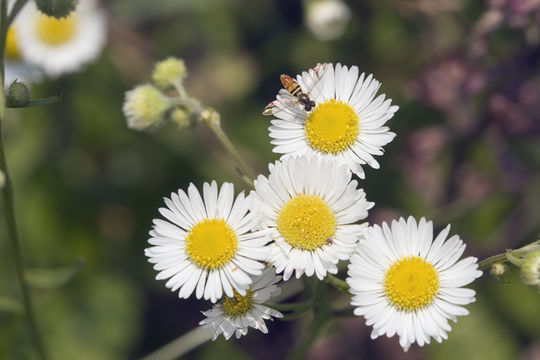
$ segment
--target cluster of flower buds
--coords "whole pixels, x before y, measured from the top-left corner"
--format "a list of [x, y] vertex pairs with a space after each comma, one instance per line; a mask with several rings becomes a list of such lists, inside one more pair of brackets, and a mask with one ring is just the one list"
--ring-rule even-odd
[[123, 110], [129, 128], [140, 131], [155, 128], [169, 121], [181, 128], [185, 128], [193, 126], [199, 121], [209, 122], [214, 121], [219, 121], [219, 115], [212, 109], [202, 107], [199, 101], [188, 96], [185, 90], [183, 82], [187, 75], [187, 71], [183, 60], [170, 57], [155, 64], [152, 76], [152, 84], [137, 85], [134, 89], [126, 92], [123, 106]]
[[535, 291], [540, 293], [540, 240], [515, 250], [507, 250], [506, 255], [507, 260], [520, 268], [520, 273], [523, 283]]

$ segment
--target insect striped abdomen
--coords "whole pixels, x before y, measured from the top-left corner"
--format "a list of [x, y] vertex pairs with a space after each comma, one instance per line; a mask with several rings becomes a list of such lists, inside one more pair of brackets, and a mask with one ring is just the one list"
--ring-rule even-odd
[[292, 95], [296, 97], [303, 93], [302, 92], [300, 85], [293, 79], [289, 76], [284, 74], [280, 76], [281, 81], [285, 89]]

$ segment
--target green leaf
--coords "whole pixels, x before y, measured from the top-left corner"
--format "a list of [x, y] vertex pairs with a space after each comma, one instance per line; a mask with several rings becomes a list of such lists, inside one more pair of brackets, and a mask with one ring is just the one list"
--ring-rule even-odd
[[24, 105], [16, 106], [18, 105], [12, 105], [6, 107], [13, 108], [24, 108], [41, 106], [53, 104], [59, 102], [62, 98], [63, 96], [61, 92], [60, 94], [53, 96], [34, 100], [30, 100], [29, 102]]
[[67, 284], [85, 265], [85, 259], [80, 258], [67, 267], [56, 269], [27, 269], [26, 275], [26, 279], [30, 286], [41, 289], [57, 289]]

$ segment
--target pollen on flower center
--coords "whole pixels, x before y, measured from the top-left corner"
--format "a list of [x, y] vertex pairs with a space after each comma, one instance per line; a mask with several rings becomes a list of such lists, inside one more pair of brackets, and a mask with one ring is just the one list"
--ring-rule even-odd
[[223, 219], [206, 219], [201, 221], [191, 229], [186, 238], [186, 250], [190, 258], [199, 266], [204, 268], [215, 269], [220, 268], [232, 259], [236, 253], [238, 245], [238, 240], [236, 235], [232, 228]]
[[36, 28], [38, 37], [45, 43], [49, 45], [60, 45], [65, 43], [72, 39], [76, 32], [77, 28], [77, 24], [75, 16], [72, 15], [65, 18], [58, 19], [42, 14], [40, 14], [37, 20]]
[[234, 297], [230, 298], [226, 297], [222, 304], [223, 304], [223, 310], [228, 316], [233, 318], [241, 316], [250, 311], [253, 305], [253, 297], [251, 291], [246, 291], [246, 296], [241, 296], [237, 291], [233, 289], [234, 293]]
[[417, 256], [409, 256], [401, 259], [393, 263], [386, 273], [384, 283], [386, 294], [391, 303], [403, 310], [417, 310], [431, 303], [439, 288], [439, 282], [438, 275], [432, 264]]
[[17, 34], [16, 30], [12, 25], [8, 30], [6, 40], [6, 56], [8, 59], [12, 59], [17, 60], [21, 58], [21, 55], [18, 47], [17, 40]]
[[359, 120], [358, 116], [352, 107], [348, 104], [344, 102], [333, 99], [332, 100], [321, 103], [314, 109], [307, 119], [305, 125], [306, 137], [312, 148], [322, 152], [336, 154], [343, 151], [353, 144], [358, 135], [359, 129]]
[[289, 201], [284, 205], [279, 213], [277, 224], [277, 228], [287, 243], [293, 247], [312, 251], [328, 243], [328, 239], [332, 238], [336, 229], [336, 220], [334, 214], [326, 202], [317, 196], [305, 195], [299, 195]]

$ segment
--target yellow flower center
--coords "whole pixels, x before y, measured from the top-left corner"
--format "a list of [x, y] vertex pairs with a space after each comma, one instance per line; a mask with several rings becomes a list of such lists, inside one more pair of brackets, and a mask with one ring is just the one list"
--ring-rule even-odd
[[36, 28], [38, 37], [46, 44], [54, 46], [63, 44], [71, 40], [75, 34], [77, 29], [77, 22], [74, 15], [59, 19], [42, 14], [40, 14], [37, 20], [37, 26]]
[[401, 259], [393, 263], [386, 273], [384, 284], [386, 294], [392, 304], [403, 310], [417, 310], [431, 303], [439, 288], [439, 282], [438, 275], [432, 264], [417, 256], [409, 256]]
[[328, 239], [332, 238], [335, 232], [336, 226], [336, 220], [334, 214], [326, 202], [317, 196], [305, 195], [299, 195], [285, 203], [279, 214], [277, 224], [277, 228], [287, 243], [294, 247], [312, 251], [328, 243]]
[[8, 30], [7, 34], [6, 43], [6, 57], [9, 59], [17, 60], [21, 58], [21, 55], [18, 47], [17, 40], [17, 35], [15, 27], [11, 26]]
[[253, 304], [253, 297], [251, 291], [246, 291], [246, 296], [241, 296], [237, 291], [233, 289], [234, 293], [234, 297], [230, 298], [227, 296], [223, 302], [223, 309], [226, 314], [230, 317], [235, 318], [243, 315], [247, 313], [252, 308]]
[[236, 253], [238, 242], [236, 234], [230, 226], [222, 219], [206, 219], [201, 221], [191, 229], [186, 238], [186, 250], [190, 258], [199, 266], [203, 268], [214, 269], [218, 269], [230, 261]]
[[358, 116], [352, 107], [348, 104], [344, 102], [333, 99], [319, 104], [312, 112], [306, 121], [305, 128], [307, 139], [311, 147], [324, 153], [329, 153], [336, 154], [343, 151], [353, 144], [358, 135], [359, 129], [359, 120]]

